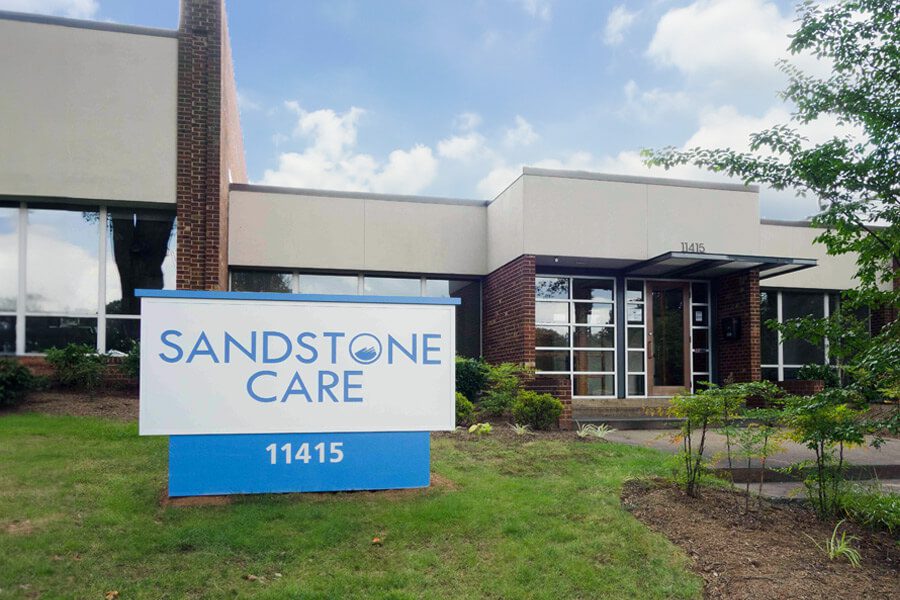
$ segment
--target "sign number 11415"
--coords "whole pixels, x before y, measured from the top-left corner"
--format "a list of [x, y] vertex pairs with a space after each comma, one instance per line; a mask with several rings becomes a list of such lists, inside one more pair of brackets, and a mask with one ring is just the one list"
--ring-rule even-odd
[[[279, 449], [275, 443], [266, 446], [266, 450], [270, 455], [270, 464], [274, 465], [279, 463], [290, 464], [294, 462], [300, 462], [307, 464], [311, 461], [321, 463], [338, 463], [342, 461], [344, 456], [342, 448], [344, 442], [333, 442], [329, 443], [321, 442], [314, 445], [305, 442], [298, 445], [295, 453], [291, 443], [283, 444]], [[278, 461], [280, 455], [282, 460]]]

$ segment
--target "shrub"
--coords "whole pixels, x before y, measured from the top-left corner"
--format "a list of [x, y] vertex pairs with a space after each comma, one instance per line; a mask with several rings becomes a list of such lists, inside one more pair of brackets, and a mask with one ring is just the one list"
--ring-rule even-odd
[[853, 535], [847, 535], [846, 531], [842, 532], [840, 538], [837, 537], [838, 530], [845, 520], [841, 520], [836, 525], [830, 539], [826, 540], [824, 544], [821, 544], [809, 535], [805, 534], [819, 549], [827, 555], [830, 560], [834, 560], [837, 558], [844, 558], [849, 561], [853, 567], [860, 567], [861, 557], [859, 551], [854, 548], [852, 544], [859, 539]]
[[522, 425], [515, 423], [511, 424], [510, 423], [510, 427], [514, 432], [517, 436], [522, 436], [527, 435], [531, 433], [530, 429], [528, 425]]
[[528, 370], [523, 366], [512, 363], [503, 363], [496, 365], [485, 363], [486, 369], [487, 388], [479, 400], [478, 405], [479, 411], [488, 416], [501, 416], [509, 412], [521, 389], [521, 378], [527, 374]]
[[8, 359], [0, 359], [0, 407], [16, 405], [23, 401], [27, 393], [36, 387], [37, 380], [29, 369], [17, 361]]
[[119, 368], [127, 377], [134, 378], [138, 378], [140, 371], [140, 346], [138, 342], [132, 341], [131, 347], [128, 352], [123, 358]]
[[547, 430], [556, 424], [563, 410], [563, 406], [561, 402], [549, 394], [525, 390], [519, 392], [512, 408], [512, 413], [517, 423], [525, 424], [536, 430]]
[[896, 531], [900, 531], [900, 495], [884, 491], [877, 485], [871, 485], [851, 484], [839, 493], [838, 502], [841, 512], [851, 519], [856, 522], [875, 529], [885, 529], [892, 534]]
[[493, 428], [491, 424], [485, 422], [483, 423], [475, 423], [469, 427], [468, 432], [478, 435], [488, 435], [492, 433]]
[[64, 386], [81, 389], [93, 394], [102, 381], [106, 363], [105, 357], [97, 353], [93, 347], [82, 344], [70, 344], [63, 348], [52, 348], [47, 351], [46, 356], [47, 361], [54, 369], [57, 380]]
[[594, 438], [604, 440], [609, 435], [617, 431], [616, 429], [611, 427], [607, 423], [602, 423], [598, 425], [589, 423], [585, 424], [579, 424], [576, 434], [578, 437], [583, 439]]
[[721, 392], [721, 388], [711, 387], [693, 394], [678, 394], [672, 398], [671, 403], [667, 410], [668, 415], [682, 420], [679, 433], [673, 437], [673, 441], [680, 441], [682, 448], [680, 458], [684, 468], [685, 492], [691, 496], [697, 496], [697, 487], [700, 476], [706, 468], [704, 453], [708, 428], [717, 424], [721, 419], [724, 412], [722, 403], [728, 395]]
[[456, 388], [457, 392], [462, 393], [470, 402], [475, 402], [486, 386], [487, 382], [487, 378], [488, 366], [483, 359], [478, 358], [476, 359], [457, 356], [455, 360], [456, 374]]
[[[806, 478], [807, 496], [821, 519], [825, 519], [837, 513], [838, 507], [837, 501], [844, 477], [844, 448], [856, 445], [860, 446], [866, 443], [865, 434], [869, 427], [861, 421], [863, 412], [854, 408], [860, 398], [859, 394], [845, 388], [828, 388], [813, 396], [805, 397], [788, 397], [786, 401], [783, 419], [790, 429], [790, 437], [815, 452], [815, 461], [808, 464], [800, 463], [797, 467], [813, 466], [813, 470]], [[872, 445], [880, 445], [880, 440], [876, 437]]]
[[459, 392], [456, 392], [456, 400], [455, 404], [456, 418], [456, 425], [468, 425], [473, 419], [475, 410], [473, 404], [466, 396]]
[[797, 380], [811, 381], [820, 380], [824, 382], [824, 388], [834, 388], [840, 386], [840, 379], [837, 370], [830, 365], [818, 364], [806, 364], [797, 371]]

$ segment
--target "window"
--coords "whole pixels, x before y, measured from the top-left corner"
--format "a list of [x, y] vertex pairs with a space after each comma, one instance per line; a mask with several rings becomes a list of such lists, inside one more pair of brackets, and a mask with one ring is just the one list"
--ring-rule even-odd
[[481, 289], [479, 280], [426, 279], [422, 276], [398, 277], [386, 277], [363, 274], [343, 274], [307, 273], [296, 271], [274, 271], [235, 269], [231, 271], [231, 291], [282, 292], [295, 292], [303, 294], [354, 295], [363, 293], [368, 295], [430, 297], [453, 297], [461, 299], [461, 304], [457, 307], [456, 328], [456, 346], [458, 354], [469, 357], [481, 356]]
[[574, 397], [615, 397], [616, 388], [615, 281], [611, 278], [567, 277], [551, 277], [541, 276], [536, 278], [535, 330], [535, 368], [538, 373], [566, 374], [571, 377]]
[[646, 396], [646, 361], [645, 342], [646, 338], [645, 327], [645, 288], [643, 280], [626, 280], [626, 345], [627, 349], [626, 360], [626, 391], [628, 396]]
[[231, 274], [231, 291], [254, 292], [281, 293], [291, 293], [293, 289], [293, 274], [289, 272], [261, 271], [263, 270], [253, 271], [234, 270]]
[[691, 286], [691, 323], [692, 383], [694, 391], [700, 389], [698, 383], [711, 380], [710, 341], [710, 306], [709, 285], [704, 282], [694, 282]]
[[766, 321], [773, 320], [782, 323], [790, 319], [808, 316], [815, 318], [827, 317], [840, 305], [835, 293], [808, 291], [793, 291], [761, 290], [760, 302], [761, 342], [761, 364], [763, 378], [774, 381], [795, 379], [799, 368], [807, 364], [825, 364], [827, 360], [827, 345], [825, 341], [815, 345], [803, 340], [782, 340], [778, 332], [766, 326]]
[[175, 217], [172, 211], [130, 210], [104, 207], [82, 207], [19, 203], [0, 205], [0, 353], [38, 353], [70, 343], [85, 343], [105, 352], [114, 350], [127, 351], [139, 334], [139, 304], [133, 293], [136, 288], [173, 289], [175, 284]]
[[15, 353], [16, 345], [17, 306], [19, 293], [19, 206], [0, 203], [0, 354], [8, 354]]

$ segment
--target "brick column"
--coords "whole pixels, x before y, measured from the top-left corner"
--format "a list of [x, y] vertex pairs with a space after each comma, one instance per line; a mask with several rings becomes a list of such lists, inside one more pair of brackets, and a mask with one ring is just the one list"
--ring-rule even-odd
[[[482, 308], [483, 314], [483, 356], [489, 363], [510, 362], [535, 367], [535, 256], [523, 255], [495, 270], [484, 279]], [[525, 387], [543, 393], [549, 393], [563, 402], [564, 410], [560, 420], [560, 428], [572, 428], [571, 385], [569, 376], [553, 376], [541, 375], [525, 382]]]
[[179, 28], [177, 107], [177, 254], [177, 288], [182, 289], [225, 289], [227, 282], [227, 261], [225, 240], [227, 233], [227, 180], [224, 194], [222, 178], [228, 175], [221, 170], [221, 98], [222, 94], [223, 8], [222, 0], [183, 0], [181, 4], [181, 22]]
[[535, 354], [535, 256], [523, 255], [495, 270], [484, 279], [482, 308], [483, 316], [483, 356], [490, 363], [511, 362], [533, 367]]
[[[756, 269], [722, 277], [714, 281], [715, 323], [712, 324], [716, 342], [715, 351], [717, 355], [718, 377], [720, 383], [731, 377], [735, 382], [761, 381], [760, 318], [760, 304], [759, 273]], [[738, 339], [726, 340], [723, 335], [721, 324], [723, 320], [730, 317], [739, 317], [741, 330]]]

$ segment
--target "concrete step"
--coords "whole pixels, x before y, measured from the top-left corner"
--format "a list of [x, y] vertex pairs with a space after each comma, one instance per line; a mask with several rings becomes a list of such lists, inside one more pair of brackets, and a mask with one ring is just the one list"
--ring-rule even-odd
[[586, 417], [576, 416], [574, 419], [576, 426], [584, 424], [595, 424], [593, 425], [605, 424], [617, 430], [653, 430], [674, 429], [680, 427], [681, 419], [662, 417], [632, 416], [602, 417]]

